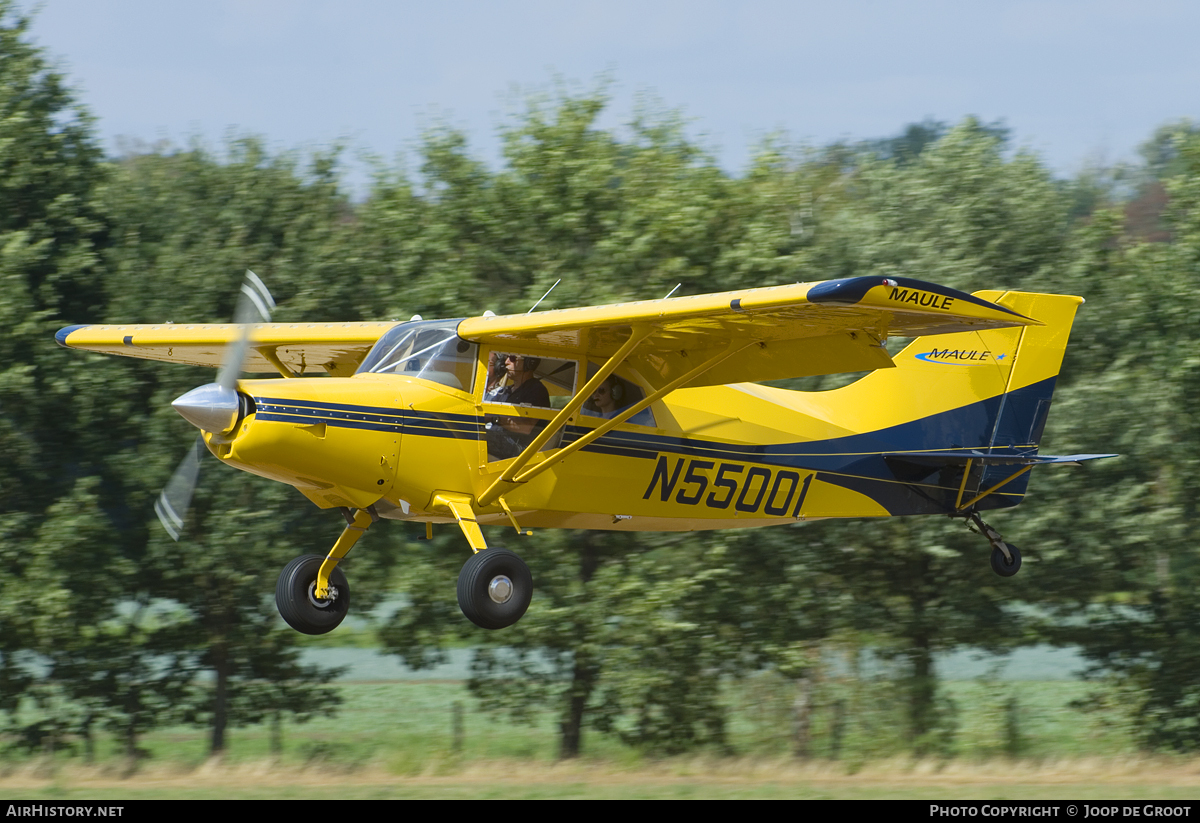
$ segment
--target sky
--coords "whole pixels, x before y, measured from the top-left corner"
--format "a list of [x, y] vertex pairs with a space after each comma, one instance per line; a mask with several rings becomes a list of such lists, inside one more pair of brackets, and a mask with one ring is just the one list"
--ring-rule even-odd
[[[421, 3], [394, 0], [42, 0], [31, 34], [67, 74], [83, 104], [94, 114], [106, 150], [162, 141], [184, 146], [196, 136], [217, 148], [229, 134], [262, 135], [273, 149], [307, 151], [341, 143], [392, 162], [403, 155], [410, 167], [422, 130], [444, 123], [465, 131], [475, 154], [496, 166], [501, 162], [497, 130], [533, 94], [552, 93], [558, 84], [579, 93], [607, 81], [612, 102], [599, 124], [616, 130], [629, 121], [639, 100], [683, 113], [691, 136], [709, 149], [729, 173], [740, 174], [767, 135], [782, 134], [793, 143], [813, 145], [890, 136], [927, 117], [953, 123], [970, 115], [1009, 126], [1016, 146], [1036, 151], [1057, 174], [1071, 175], [1090, 163], [1129, 160], [1158, 125], [1185, 118], [1200, 120], [1200, 3], [1171, 0], [950, 0], [808, 2], [763, 0], [443, 0]], [[362, 167], [351, 165], [350, 185], [363, 185]]]

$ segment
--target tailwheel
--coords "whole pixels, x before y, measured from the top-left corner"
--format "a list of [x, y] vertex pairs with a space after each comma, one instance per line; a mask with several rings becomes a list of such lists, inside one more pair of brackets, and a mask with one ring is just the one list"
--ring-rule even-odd
[[1021, 551], [1015, 546], [1004, 541], [1001, 535], [993, 528], [984, 522], [977, 512], [972, 512], [969, 517], [978, 527], [978, 532], [986, 537], [992, 549], [990, 560], [990, 564], [993, 571], [1003, 577], [1011, 577], [1019, 571], [1022, 563]]
[[532, 577], [527, 565], [518, 555], [506, 549], [495, 547], [480, 550], [468, 559], [459, 575], [457, 589], [458, 601], [463, 614], [477, 626], [487, 629], [501, 629], [516, 623], [529, 607], [532, 595]]
[[330, 632], [342, 622], [349, 609], [349, 586], [345, 575], [339, 567], [335, 567], [329, 578], [328, 596], [322, 599], [315, 596], [317, 574], [325, 558], [318, 555], [306, 555], [295, 559], [285, 566], [278, 579], [276, 591], [276, 603], [281, 616], [292, 628], [304, 634], [318, 635]]
[[990, 561], [992, 570], [997, 574], [1003, 577], [1009, 577], [1014, 575], [1019, 571], [1022, 561], [1020, 550], [1014, 545], [1005, 543], [1003, 547], [1008, 549], [1009, 556], [1007, 558], [1001, 546], [994, 546], [991, 553]]

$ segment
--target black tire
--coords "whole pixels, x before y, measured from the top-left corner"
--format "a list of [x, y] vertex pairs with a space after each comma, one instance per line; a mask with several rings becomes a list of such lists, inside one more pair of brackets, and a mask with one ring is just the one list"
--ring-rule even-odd
[[335, 567], [330, 577], [330, 584], [336, 591], [336, 597], [323, 601], [317, 601], [311, 595], [315, 588], [317, 574], [325, 558], [317, 554], [297, 557], [284, 567], [278, 579], [276, 591], [276, 603], [281, 616], [294, 629], [307, 635], [318, 635], [330, 632], [340, 624], [348, 612], [350, 603], [350, 593], [346, 577], [340, 567]]
[[[476, 625], [486, 629], [501, 629], [515, 624], [528, 608], [532, 597], [532, 576], [527, 566], [521, 558], [509, 550], [495, 547], [482, 550], [468, 558], [458, 578], [457, 595], [460, 608], [465, 616]], [[505, 578], [509, 583], [508, 597], [502, 602], [497, 602], [492, 595], [494, 580], [502, 597], [505, 593], [504, 584]]]
[[992, 570], [998, 575], [1005, 577], [1010, 577], [1016, 574], [1020, 569], [1022, 562], [1020, 550], [1015, 546], [1011, 544], [1006, 544], [1009, 551], [1012, 557], [1011, 563], [1006, 559], [1002, 551], [998, 548], [993, 548], [990, 559]]

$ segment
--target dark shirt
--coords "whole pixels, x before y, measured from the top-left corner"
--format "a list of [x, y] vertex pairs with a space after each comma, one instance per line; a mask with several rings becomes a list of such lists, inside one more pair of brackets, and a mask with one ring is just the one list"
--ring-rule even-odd
[[549, 409], [550, 405], [548, 390], [541, 382], [535, 378], [527, 381], [519, 386], [497, 392], [491, 401], [516, 405], [526, 404]]

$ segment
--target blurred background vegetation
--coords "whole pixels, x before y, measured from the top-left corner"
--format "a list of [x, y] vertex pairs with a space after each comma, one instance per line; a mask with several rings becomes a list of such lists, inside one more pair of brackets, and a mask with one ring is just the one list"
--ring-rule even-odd
[[[1182, 121], [1149, 134], [1140, 161], [1058, 178], [996, 123], [914, 123], [892, 138], [811, 148], [769, 140], [743, 174], [729, 174], [685, 134], [677, 114], [647, 108], [619, 133], [597, 128], [606, 92], [546, 94], [504, 126], [504, 164], [493, 169], [473, 156], [466, 135], [446, 126], [426, 133], [414, 168], [380, 163], [367, 196], [352, 199], [339, 182], [339, 152], [276, 155], [248, 136], [213, 148], [156, 146], [105, 157], [88, 116], [7, 3], [0, 3], [0, 568], [0, 742], [7, 757], [58, 751], [136, 759], [187, 727], [201, 752], [225, 752], [230, 728], [250, 727], [264, 750], [279, 751], [285, 732], [359, 756], [383, 739], [399, 753], [462, 747], [454, 718], [488, 712], [469, 745], [519, 755], [762, 753], [853, 759], [908, 751], [916, 755], [1195, 752], [1200, 746], [1200, 553], [1193, 543], [1200, 475], [1200, 227], [1200, 128]], [[284, 628], [271, 600], [277, 571], [296, 554], [325, 552], [341, 529], [339, 514], [317, 511], [287, 488], [231, 470], [209, 471], [196, 498], [195, 528], [175, 544], [154, 523], [152, 503], [193, 434], [168, 402], [211, 376], [188, 368], [68, 352], [54, 345], [54, 331], [71, 323], [227, 322], [246, 267], [271, 285], [280, 322], [463, 316], [525, 310], [561, 276], [544, 308], [687, 294], [861, 275], [918, 277], [961, 289], [1000, 288], [1083, 294], [1044, 443], [1055, 453], [1119, 451], [1121, 458], [1036, 476], [1029, 501], [996, 523], [1024, 552], [1026, 568], [1013, 580], [989, 572], [986, 543], [956, 521], [827, 522], [788, 528], [679, 535], [540, 532], [515, 546], [533, 569], [537, 593], [525, 619], [502, 633], [474, 629], [457, 610], [454, 580], [466, 554], [458, 531], [444, 528], [430, 543], [402, 523], [371, 531], [350, 564], [358, 615], [389, 594], [404, 593], [398, 608], [349, 637], [421, 670], [464, 648], [474, 649], [467, 686], [340, 686], [318, 643]], [[964, 648], [999, 653], [1048, 644], [1075, 649], [1087, 661], [1090, 683], [946, 683], [936, 661]], [[808, 380], [791, 387], [817, 391], [834, 383]]]

